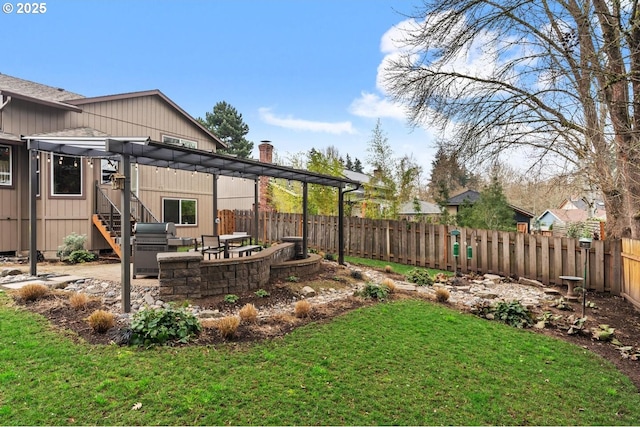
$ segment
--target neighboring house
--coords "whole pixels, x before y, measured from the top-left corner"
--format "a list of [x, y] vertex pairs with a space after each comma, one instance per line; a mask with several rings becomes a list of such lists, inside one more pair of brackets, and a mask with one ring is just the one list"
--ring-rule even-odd
[[541, 231], [549, 231], [553, 225], [567, 226], [570, 223], [587, 221], [589, 219], [597, 219], [602, 221], [606, 221], [606, 213], [603, 201], [595, 199], [591, 206], [586, 198], [570, 198], [565, 200], [560, 204], [558, 209], [546, 209], [538, 218], [537, 225]]
[[[0, 253], [25, 253], [29, 248], [29, 155], [26, 145], [26, 139], [79, 137], [102, 139], [108, 136], [126, 138], [141, 137], [167, 144], [185, 146], [214, 152], [225, 144], [159, 90], [154, 90], [88, 98], [65, 90], [0, 74]], [[86, 249], [94, 251], [110, 249], [110, 244], [101, 232], [93, 217], [98, 197], [103, 194], [119, 207], [121, 191], [112, 189], [111, 177], [118, 172], [119, 161], [66, 156], [42, 152], [37, 155], [37, 197], [36, 201], [38, 249], [48, 258], [53, 258], [64, 237], [73, 232], [88, 235]], [[176, 222], [179, 236], [195, 237], [213, 232], [213, 187], [210, 175], [170, 169], [136, 165], [132, 158], [132, 192], [159, 222]], [[218, 181], [218, 209], [250, 209], [254, 201], [254, 181], [221, 177]], [[131, 214], [140, 222], [141, 204], [131, 204], [139, 210]]]
[[[344, 168], [343, 175], [346, 178], [359, 182], [361, 185], [358, 189], [349, 192], [345, 194], [345, 200], [351, 207], [351, 216], [359, 217], [363, 217], [367, 204], [371, 204], [376, 206], [381, 210], [389, 206], [389, 201], [378, 198], [369, 198], [367, 192], [367, 186], [371, 185], [372, 180], [374, 177], [366, 174], [345, 169]], [[378, 184], [373, 184], [374, 189], [380, 189], [383, 187]]]
[[442, 213], [440, 207], [436, 204], [425, 201], [418, 200], [416, 201], [412, 201], [404, 203], [399, 207], [399, 215], [400, 219], [413, 220], [428, 218], [438, 218]]
[[[447, 202], [447, 209], [450, 215], [454, 216], [458, 213], [459, 209], [466, 201], [471, 204], [474, 204], [480, 197], [480, 193], [474, 190], [467, 190], [450, 198]], [[521, 232], [528, 233], [531, 220], [534, 216], [534, 214], [510, 204], [509, 206], [514, 212], [514, 219], [516, 223], [518, 231]]]

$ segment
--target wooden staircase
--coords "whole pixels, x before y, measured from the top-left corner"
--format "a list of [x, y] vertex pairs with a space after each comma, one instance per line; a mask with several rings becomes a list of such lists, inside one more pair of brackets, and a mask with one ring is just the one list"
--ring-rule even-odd
[[98, 214], [93, 214], [92, 219], [93, 223], [108, 243], [109, 245], [118, 256], [122, 260], [122, 256], [121, 245], [120, 247], [118, 236], [115, 230], [110, 230], [107, 222], [103, 221]]
[[[122, 215], [117, 206], [113, 203], [96, 182], [95, 212], [92, 217], [92, 221], [94, 225], [100, 232], [114, 252], [122, 259], [121, 229], [122, 225]], [[127, 224], [128, 227], [134, 222], [159, 222], [150, 211], [132, 192], [131, 194], [131, 209], [130, 220]]]

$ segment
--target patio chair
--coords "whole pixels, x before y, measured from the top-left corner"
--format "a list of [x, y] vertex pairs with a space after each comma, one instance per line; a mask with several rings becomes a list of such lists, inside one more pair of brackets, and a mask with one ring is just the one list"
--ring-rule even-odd
[[224, 252], [224, 246], [221, 246], [219, 236], [215, 235], [201, 235], [201, 246], [200, 250], [203, 255], [207, 253], [209, 261], [211, 259], [211, 255], [214, 255], [217, 260], [219, 254]]

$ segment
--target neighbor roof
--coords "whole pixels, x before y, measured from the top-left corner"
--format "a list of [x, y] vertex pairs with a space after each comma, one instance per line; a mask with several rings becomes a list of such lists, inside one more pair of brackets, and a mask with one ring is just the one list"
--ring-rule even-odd
[[425, 201], [418, 200], [420, 210], [416, 212], [414, 201], [406, 202], [402, 204], [399, 208], [399, 214], [404, 215], [410, 215], [425, 214], [429, 215], [440, 214], [442, 213], [440, 207], [436, 204]]
[[447, 206], [458, 206], [463, 204], [465, 200], [473, 204], [475, 202], [480, 198], [480, 193], [474, 190], [467, 190], [452, 197], [447, 200]]

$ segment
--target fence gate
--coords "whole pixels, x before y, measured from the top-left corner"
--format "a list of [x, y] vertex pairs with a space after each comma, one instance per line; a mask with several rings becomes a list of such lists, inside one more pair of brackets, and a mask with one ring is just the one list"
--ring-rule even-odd
[[235, 230], [235, 215], [234, 211], [228, 210], [222, 210], [218, 212], [218, 217], [220, 221], [218, 225], [218, 234], [222, 235], [223, 234], [232, 234]]

